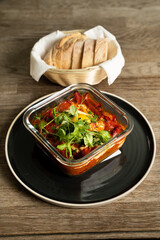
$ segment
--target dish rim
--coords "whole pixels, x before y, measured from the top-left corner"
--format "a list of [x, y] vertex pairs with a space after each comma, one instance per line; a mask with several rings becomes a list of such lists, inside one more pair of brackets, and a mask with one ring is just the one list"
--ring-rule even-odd
[[18, 113], [11, 123], [7, 132], [5, 140], [5, 155], [7, 163], [12, 173], [19, 183], [30, 192], [35, 196], [46, 202], [57, 205], [58, 206], [72, 208], [85, 208], [92, 207], [101, 206], [105, 204], [108, 204], [117, 200], [118, 200], [127, 195], [135, 189], [142, 183], [149, 173], [154, 163], [156, 154], [156, 139], [151, 125], [148, 120], [140, 110], [131, 103], [123, 98], [111, 93], [104, 91], [100, 91], [103, 93], [117, 98], [125, 102], [136, 110], [143, 117], [147, 124], [151, 132], [151, 133], [153, 140], [153, 155], [149, 166], [147, 170], [141, 179], [133, 186], [129, 189], [123, 193], [119, 195], [109, 199], [104, 200], [91, 203], [69, 203], [62, 201], [55, 200], [48, 197], [43, 196], [42, 194], [38, 193], [31, 188], [26, 185], [18, 176], [14, 170], [10, 162], [8, 151], [7, 152], [9, 137], [10, 133], [16, 121], [25, 111], [28, 108], [37, 102], [43, 99], [44, 99], [52, 94], [53, 94], [57, 92], [53, 92], [39, 98], [28, 105]]

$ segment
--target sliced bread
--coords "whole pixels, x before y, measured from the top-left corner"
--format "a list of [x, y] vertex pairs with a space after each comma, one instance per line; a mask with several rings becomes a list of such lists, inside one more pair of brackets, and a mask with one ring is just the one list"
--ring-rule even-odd
[[88, 67], [93, 66], [94, 62], [94, 56], [95, 44], [95, 40], [91, 39], [86, 39], [84, 43], [84, 46], [82, 60], [82, 64], [81, 68], [85, 68]]
[[84, 44], [84, 40], [77, 40], [74, 45], [72, 56], [72, 64], [71, 68], [74, 69], [80, 69], [81, 67], [82, 62], [83, 50]]
[[72, 54], [74, 45], [76, 41], [80, 39], [85, 39], [83, 38], [87, 37], [82, 34], [78, 33], [74, 33], [72, 34], [67, 36], [61, 39], [57, 47], [56, 46], [55, 54], [53, 54], [53, 62], [56, 67], [60, 69], [71, 69], [72, 61]]
[[108, 50], [108, 43], [107, 38], [99, 38], [101, 39], [97, 39], [95, 45], [95, 50], [94, 61], [94, 65], [97, 65], [107, 60]]

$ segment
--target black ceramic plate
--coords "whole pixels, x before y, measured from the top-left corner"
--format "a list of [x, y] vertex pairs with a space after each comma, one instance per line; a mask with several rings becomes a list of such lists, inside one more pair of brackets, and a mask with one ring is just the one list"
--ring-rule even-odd
[[110, 202], [124, 196], [137, 187], [148, 174], [152, 166], [155, 155], [156, 147], [154, 134], [149, 123], [139, 110], [123, 99], [108, 93], [104, 93], [113, 101], [130, 114], [134, 122], [134, 128], [127, 138], [121, 150], [121, 154], [120, 155], [105, 162], [103, 162], [94, 167], [82, 175], [74, 177], [68, 176], [62, 173], [59, 169], [37, 146], [31, 134], [25, 128], [22, 120], [24, 111], [33, 104], [33, 103], [28, 106], [15, 118], [10, 127], [7, 134], [5, 148], [7, 162], [12, 172], [16, 178], [25, 188], [38, 197], [46, 201], [63, 206], [72, 207], [88, 207]]

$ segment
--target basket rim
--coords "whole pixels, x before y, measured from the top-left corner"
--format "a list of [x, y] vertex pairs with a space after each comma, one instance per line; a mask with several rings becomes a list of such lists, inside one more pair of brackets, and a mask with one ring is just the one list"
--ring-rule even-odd
[[99, 70], [102, 68], [99, 66], [94, 66], [82, 69], [60, 69], [52, 68], [52, 65], [51, 68], [46, 71], [61, 73], [83, 73], [90, 72], [95, 70]]

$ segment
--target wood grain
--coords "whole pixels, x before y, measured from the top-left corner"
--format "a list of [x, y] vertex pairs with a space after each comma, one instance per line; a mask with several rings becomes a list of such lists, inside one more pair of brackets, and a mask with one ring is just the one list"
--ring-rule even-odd
[[[0, 199], [0, 239], [10, 239], [17, 240], [26, 239], [30, 240], [35, 239], [107, 239], [148, 238], [160, 238], [160, 124], [159, 118], [160, 108], [160, 60], [159, 56], [160, 46], [160, 0], [127, 0], [123, 1], [101, 0], [76, 1], [58, 0], [35, 1], [27, 0], [2, 0], [0, 4], [0, 93], [0, 107], [1, 111], [0, 126]], [[126, 63], [120, 75], [113, 85], [108, 86], [107, 80], [102, 81], [97, 88], [117, 95], [129, 101], [147, 117], [154, 131], [157, 144], [157, 151], [154, 164], [147, 178], [132, 192], [124, 198], [112, 203], [99, 207], [84, 209], [75, 209], [63, 208], [43, 202], [32, 195], [19, 184], [10, 171], [6, 162], [4, 150], [5, 139], [8, 128], [15, 116], [27, 105], [38, 98], [63, 88], [58, 85], [54, 85], [43, 76], [37, 84], [29, 75], [30, 53], [32, 47], [39, 38], [55, 30], [67, 30], [83, 28], [90, 28], [97, 25], [102, 25], [109, 31], [115, 35], [121, 46]]]

